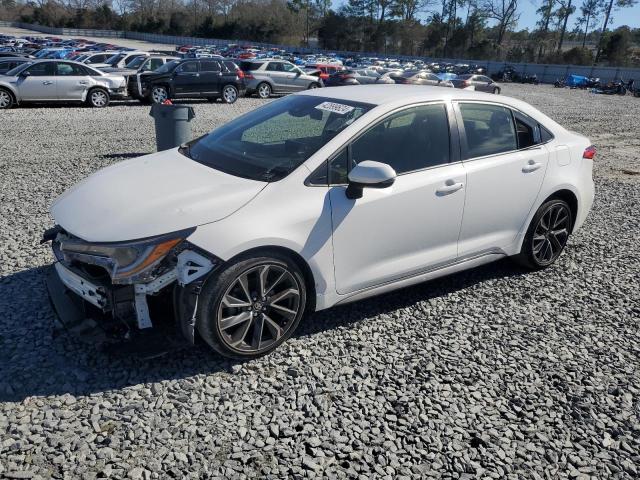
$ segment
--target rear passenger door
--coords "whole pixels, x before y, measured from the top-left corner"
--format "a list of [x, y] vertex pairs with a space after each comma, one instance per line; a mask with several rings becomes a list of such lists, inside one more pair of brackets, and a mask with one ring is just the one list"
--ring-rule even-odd
[[84, 68], [78, 65], [69, 63], [60, 62], [56, 64], [56, 87], [58, 99], [62, 101], [79, 101], [83, 100], [84, 94], [89, 87], [90, 83], [87, 73]]
[[547, 166], [549, 153], [540, 140], [540, 133], [536, 122], [524, 115], [501, 105], [472, 102], [461, 102], [454, 105], [460, 129], [462, 157], [467, 175], [466, 201], [459, 243], [459, 256], [465, 256], [492, 251], [507, 250], [513, 245], [534, 204], [542, 185]]
[[267, 65], [265, 70], [267, 74], [272, 81], [275, 92], [285, 92], [289, 90], [289, 86], [288, 82], [287, 75], [284, 70], [284, 64], [281, 62], [269, 62]]
[[[344, 294], [409, 277], [454, 261], [457, 256], [457, 246], [465, 200], [466, 174], [458, 156], [457, 135], [447, 104], [437, 103], [405, 108], [389, 115], [372, 126], [329, 162], [328, 174], [330, 186], [329, 190], [333, 227], [334, 263], [337, 292]], [[388, 164], [396, 171], [397, 177], [393, 185], [382, 189], [364, 188], [362, 199], [348, 199], [345, 194], [348, 172], [352, 166], [366, 160], [372, 160]], [[450, 129], [455, 140], [450, 141]]]
[[199, 79], [200, 87], [200, 91], [203, 96], [212, 95], [217, 95], [221, 90], [221, 85], [222, 69], [219, 61], [215, 60], [204, 60], [200, 60], [200, 74]]

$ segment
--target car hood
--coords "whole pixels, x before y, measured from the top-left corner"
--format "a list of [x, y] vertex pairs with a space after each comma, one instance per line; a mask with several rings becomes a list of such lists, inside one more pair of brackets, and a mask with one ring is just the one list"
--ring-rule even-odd
[[51, 214], [57, 224], [72, 234], [87, 241], [104, 242], [133, 240], [172, 232], [220, 220], [232, 214], [249, 203], [268, 183], [232, 176], [198, 163], [182, 155], [174, 149], [121, 162], [96, 172], [65, 192], [55, 200], [51, 208]]

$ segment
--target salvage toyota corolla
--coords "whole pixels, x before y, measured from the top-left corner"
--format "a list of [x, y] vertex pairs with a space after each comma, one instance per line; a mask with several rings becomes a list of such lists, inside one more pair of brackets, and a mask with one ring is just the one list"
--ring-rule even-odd
[[595, 149], [585, 137], [569, 131], [532, 107], [518, 100], [475, 92], [419, 86], [372, 85], [307, 91], [277, 100], [242, 116], [181, 147], [122, 162], [95, 173], [59, 197], [50, 209], [56, 225], [44, 235], [53, 244], [55, 275], [50, 275], [50, 290], [59, 282], [85, 305], [83, 313], [108, 324], [124, 325], [129, 335], [153, 327], [157, 300], [170, 305], [182, 333], [191, 343], [199, 337], [223, 355], [244, 359], [268, 353], [290, 337], [305, 314], [512, 256], [531, 269], [543, 269], [558, 259], [570, 235], [583, 224], [594, 199], [592, 172]]

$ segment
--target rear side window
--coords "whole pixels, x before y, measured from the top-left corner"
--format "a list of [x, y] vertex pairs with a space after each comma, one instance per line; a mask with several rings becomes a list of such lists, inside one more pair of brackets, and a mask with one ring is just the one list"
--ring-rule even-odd
[[541, 142], [544, 143], [551, 141], [554, 137], [552, 133], [542, 125], [539, 125], [540, 132], [541, 138]]
[[[240, 67], [241, 70], [245, 71], [249, 71], [258, 70], [263, 64], [263, 62], [248, 62], [244, 61], [246, 62], [241, 62]], [[228, 66], [226, 61], [225, 64], [229, 69], [229, 64]]]
[[78, 65], [63, 63], [57, 63], [56, 66], [56, 76], [82, 76], [86, 75], [86, 71]]
[[269, 71], [284, 71], [284, 66], [282, 63], [278, 62], [270, 62], [267, 66], [266, 70]]
[[463, 121], [467, 146], [467, 157], [472, 158], [503, 153], [517, 149], [517, 142], [513, 119], [509, 109], [496, 105], [469, 103], [463, 103], [459, 105]]
[[200, 71], [203, 72], [217, 72], [221, 71], [220, 65], [219, 62], [211, 60], [202, 60], [200, 63]]

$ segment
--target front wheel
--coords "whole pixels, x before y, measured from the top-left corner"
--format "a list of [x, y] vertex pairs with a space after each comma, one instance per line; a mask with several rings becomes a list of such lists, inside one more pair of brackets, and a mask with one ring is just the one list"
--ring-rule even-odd
[[207, 344], [222, 355], [233, 358], [244, 359], [255, 358], [268, 353], [276, 348], [291, 336], [304, 314], [307, 296], [304, 278], [296, 263], [286, 256], [276, 252], [239, 260], [226, 267], [219, 273], [207, 281], [200, 295], [196, 324], [199, 333]]
[[500, 94], [500, 88], [497, 88], [497, 87], [493, 89], [493, 94]]
[[96, 88], [89, 91], [87, 99], [88, 103], [91, 107], [98, 108], [102, 108], [108, 106], [110, 100], [108, 92], [100, 88]]
[[167, 88], [163, 86], [153, 86], [150, 93], [150, 99], [152, 103], [157, 104], [161, 104], [169, 98], [169, 96]]
[[222, 97], [221, 97], [224, 103], [231, 104], [235, 103], [238, 97], [238, 91], [236, 87], [232, 85], [226, 85], [223, 89], [222, 93]]
[[569, 206], [565, 201], [558, 199], [553, 199], [544, 203], [535, 214], [525, 236], [520, 254], [515, 259], [524, 266], [533, 270], [543, 269], [554, 263], [563, 251], [568, 240], [573, 223], [573, 215]]

